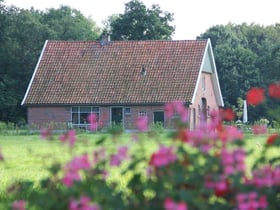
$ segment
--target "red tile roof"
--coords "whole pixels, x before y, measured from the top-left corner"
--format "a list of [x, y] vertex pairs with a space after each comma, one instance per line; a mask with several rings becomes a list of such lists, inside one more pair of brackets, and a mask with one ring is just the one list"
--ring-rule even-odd
[[[54, 104], [58, 105], [73, 104], [140, 104], [163, 103], [178, 100], [189, 102], [192, 98], [207, 43], [207, 40], [200, 40], [172, 41], [111, 41], [108, 45], [103, 45], [98, 41], [47, 41], [38, 64], [23, 102], [24, 105], [31, 105]], [[141, 76], [142, 64], [146, 71], [146, 76]]]

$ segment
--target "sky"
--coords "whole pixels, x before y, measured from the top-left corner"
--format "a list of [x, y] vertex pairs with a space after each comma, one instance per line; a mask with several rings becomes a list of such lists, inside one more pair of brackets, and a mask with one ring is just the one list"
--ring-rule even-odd
[[[280, 0], [141, 0], [147, 7], [151, 7], [152, 4], [158, 4], [163, 11], [167, 11], [174, 14], [174, 19], [173, 23], [176, 27], [174, 36], [173, 37], [174, 40], [181, 40], [194, 39], [211, 27], [217, 25], [230, 23], [237, 24], [247, 23], [250, 24], [271, 25], [276, 23], [280, 23], [280, 11], [279, 13], [280, 4]], [[109, 16], [113, 14], [119, 14], [124, 12], [125, 3], [130, 1], [128, 0], [4, 0], [6, 6], [13, 5], [22, 8], [29, 9], [33, 7], [40, 10], [44, 10], [48, 8], [58, 8], [62, 5], [66, 5], [78, 10], [87, 17], [90, 17], [101, 27], [104, 20]]]

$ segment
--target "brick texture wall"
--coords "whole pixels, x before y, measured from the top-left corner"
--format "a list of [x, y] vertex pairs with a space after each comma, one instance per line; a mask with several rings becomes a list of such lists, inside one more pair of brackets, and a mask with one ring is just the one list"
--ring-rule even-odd
[[39, 129], [44, 126], [53, 127], [56, 129], [65, 129], [67, 128], [67, 124], [71, 119], [71, 107], [28, 107], [28, 112], [27, 110], [28, 116], [28, 122], [29, 126], [33, 129]]
[[[218, 110], [219, 108], [215, 92], [213, 87], [211, 75], [210, 73], [202, 73], [201, 77], [196, 94], [194, 103], [190, 106], [191, 110], [191, 121], [193, 126], [190, 128], [194, 128], [194, 127], [199, 125], [201, 118], [201, 113], [198, 112], [201, 111], [202, 107], [202, 98], [206, 98], [206, 104], [208, 111], [207, 110], [208, 114], [212, 109]], [[209, 115], [207, 117], [209, 120]]]

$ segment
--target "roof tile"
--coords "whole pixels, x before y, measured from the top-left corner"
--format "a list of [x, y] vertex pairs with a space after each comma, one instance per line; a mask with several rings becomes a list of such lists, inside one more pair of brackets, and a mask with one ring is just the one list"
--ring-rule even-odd
[[[28, 92], [23, 105], [61, 104], [138, 104], [165, 103], [170, 101], [179, 100], [188, 102], [192, 98], [206, 46], [208, 40], [184, 40], [180, 41], [111, 41], [110, 44], [102, 46], [99, 41], [48, 41], [40, 61], [35, 75]], [[142, 65], [144, 65], [146, 72], [146, 76], [141, 76]]]

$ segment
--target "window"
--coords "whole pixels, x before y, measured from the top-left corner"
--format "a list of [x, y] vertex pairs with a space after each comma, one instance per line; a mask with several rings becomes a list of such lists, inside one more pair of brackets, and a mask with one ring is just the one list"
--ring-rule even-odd
[[164, 126], [164, 112], [162, 111], [157, 111], [155, 112], [154, 113], [154, 122], [155, 124], [159, 124], [163, 126]]
[[97, 115], [97, 119], [99, 119], [99, 107], [85, 106], [74, 106], [76, 107], [72, 107], [71, 111], [72, 119], [72, 124], [75, 125], [88, 125], [89, 123], [87, 119], [89, 114], [92, 113], [96, 114]]
[[130, 115], [131, 113], [131, 108], [129, 107], [125, 107], [124, 110], [124, 114], [126, 115]]
[[203, 77], [202, 80], [202, 90], [205, 91], [206, 90], [205, 77]]
[[147, 112], [145, 111], [140, 111], [139, 113], [138, 111], [138, 116], [147, 116]]

